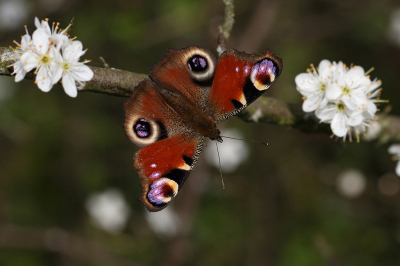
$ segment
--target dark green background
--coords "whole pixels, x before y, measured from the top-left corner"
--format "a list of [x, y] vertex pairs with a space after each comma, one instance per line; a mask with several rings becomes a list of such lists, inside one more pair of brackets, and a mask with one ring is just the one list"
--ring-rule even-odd
[[[382, 174], [394, 173], [395, 165], [387, 151], [388, 144], [378, 145], [374, 142], [346, 143], [336, 142], [323, 134], [309, 134], [277, 125], [246, 123], [235, 117], [223, 125], [238, 128], [246, 138], [269, 142], [268, 147], [250, 143], [250, 158], [231, 174], [224, 173], [226, 189], [221, 190], [219, 170], [206, 164], [202, 155], [185, 187], [170, 206], [182, 220], [179, 233], [174, 237], [162, 237], [153, 232], [145, 218], [145, 209], [136, 199], [140, 193], [139, 179], [132, 165], [133, 153], [139, 149], [129, 141], [122, 128], [123, 112], [121, 103], [126, 99], [93, 93], [80, 93], [75, 100], [66, 96], [61, 87], [56, 85], [48, 94], [42, 92], [29, 80], [14, 85], [10, 77], [1, 77], [1, 90], [10, 90], [13, 96], [0, 103], [0, 228], [15, 228], [15, 239], [6, 239], [0, 234], [0, 265], [10, 266], [41, 265], [125, 265], [115, 261], [123, 260], [126, 265], [279, 265], [283, 266], [338, 265], [389, 266], [400, 265], [400, 195], [386, 196], [379, 191], [377, 183]], [[284, 69], [280, 79], [265, 95], [288, 102], [301, 104], [301, 96], [295, 90], [294, 78], [312, 63], [316, 65], [323, 59], [360, 65], [367, 69], [375, 67], [370, 77], [382, 79], [384, 91], [381, 98], [389, 99], [393, 114], [399, 114], [400, 46], [389, 39], [391, 15], [400, 7], [400, 2], [393, 0], [372, 1], [366, 0], [307, 1], [289, 0], [236, 1], [236, 21], [227, 47], [252, 52], [261, 52], [268, 48], [283, 59]], [[50, 1], [27, 1], [28, 16], [16, 30], [0, 30], [0, 47], [9, 46], [24, 33], [24, 23], [33, 33], [35, 16], [60, 22], [64, 28], [74, 16], [75, 20], [71, 33], [89, 50], [83, 58], [93, 60], [89, 65], [102, 67], [101, 55], [111, 67], [147, 74], [165, 55], [168, 48], [182, 48], [191, 45], [202, 46], [215, 53], [218, 25], [222, 22], [224, 10], [222, 1], [200, 0], [195, 1], [173, 0], [100, 0], [92, 1], [65, 0], [56, 5]], [[124, 232], [115, 236], [92, 226], [84, 204], [87, 197], [93, 193], [103, 191], [110, 187], [121, 189], [131, 208], [131, 216]], [[76, 246], [86, 256], [75, 256], [57, 250], [58, 243], [49, 242], [44, 246], [40, 241], [54, 228], [65, 230], [67, 239], [75, 238], [105, 249], [112, 258], [101, 263], [93, 259], [105, 252], [84, 246]], [[346, 169], [358, 169], [366, 175], [367, 187], [360, 197], [351, 200], [338, 193], [335, 185], [337, 176]], [[206, 187], [200, 191], [194, 188], [198, 182]]]

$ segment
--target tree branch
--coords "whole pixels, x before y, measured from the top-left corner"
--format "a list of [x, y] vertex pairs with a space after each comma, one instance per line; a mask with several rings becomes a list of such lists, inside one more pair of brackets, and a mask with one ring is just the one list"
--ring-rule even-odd
[[218, 39], [218, 44], [217, 51], [220, 56], [226, 49], [226, 43], [230, 36], [230, 33], [232, 29], [234, 22], [234, 9], [233, 0], [223, 0], [223, 1], [225, 5], [225, 11], [224, 22], [220, 28], [220, 33]]
[[[94, 73], [92, 80], [86, 82], [84, 86], [78, 89], [78, 91], [87, 91], [107, 94], [115, 96], [129, 97], [132, 93], [135, 87], [143, 80], [148, 77], [148, 75], [135, 73], [116, 69], [104, 68], [90, 67]], [[0, 47], [0, 75], [11, 76], [12, 71], [12, 67], [8, 69], [8, 66], [14, 63], [13, 51], [7, 48]], [[32, 80], [36, 77], [32, 73], [28, 73], [25, 78]]]
[[[237, 116], [248, 122], [266, 122], [296, 128], [308, 133], [321, 133], [332, 134], [328, 124], [318, 124], [319, 120], [312, 114], [303, 112], [300, 104], [288, 104], [273, 98], [262, 97], [249, 106]], [[115, 69], [105, 68], [90, 67], [94, 73], [93, 79], [85, 84], [79, 91], [87, 91], [101, 93], [116, 96], [129, 97], [132, 93], [135, 87], [149, 75], [135, 73], [127, 71]], [[380, 143], [385, 143], [391, 141], [400, 141], [400, 118], [396, 116], [391, 116], [383, 113], [380, 118], [380, 123], [382, 127], [382, 131], [378, 137]], [[11, 76], [12, 68], [8, 68], [14, 61], [13, 53], [10, 49], [0, 47], [0, 75]], [[35, 77], [34, 73], [28, 73], [25, 78], [33, 80]]]

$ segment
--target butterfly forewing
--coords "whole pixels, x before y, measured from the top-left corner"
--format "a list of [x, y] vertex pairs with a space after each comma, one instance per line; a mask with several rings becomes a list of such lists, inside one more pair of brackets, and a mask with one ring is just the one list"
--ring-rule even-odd
[[208, 114], [217, 122], [221, 122], [238, 113], [254, 101], [277, 80], [282, 70], [282, 60], [267, 50], [265, 53], [259, 55], [255, 54], [248, 54], [234, 50], [228, 50], [222, 54], [218, 62], [213, 84], [209, 97]]

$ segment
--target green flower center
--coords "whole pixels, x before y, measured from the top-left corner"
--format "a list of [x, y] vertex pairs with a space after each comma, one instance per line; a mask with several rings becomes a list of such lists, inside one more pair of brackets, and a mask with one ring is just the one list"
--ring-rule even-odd
[[47, 54], [45, 54], [41, 56], [39, 60], [41, 64], [42, 65], [46, 66], [50, 64], [51, 62], [51, 57]]
[[70, 69], [71, 67], [69, 63], [68, 62], [64, 62], [62, 65], [62, 67], [64, 70], [65, 71], [71, 70]]
[[345, 105], [341, 102], [336, 105], [338, 110], [341, 112], [344, 112], [345, 110]]
[[327, 86], [325, 85], [327, 84], [321, 83], [319, 87], [320, 91], [324, 92], [325, 91]]
[[343, 96], [350, 95], [351, 89], [347, 86], [345, 86], [342, 90], [342, 94]]

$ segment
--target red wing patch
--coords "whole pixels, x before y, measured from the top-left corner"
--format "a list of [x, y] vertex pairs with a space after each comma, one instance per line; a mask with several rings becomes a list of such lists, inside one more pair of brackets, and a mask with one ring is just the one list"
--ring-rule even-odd
[[254, 63], [237, 57], [233, 54], [222, 56], [221, 57], [218, 62], [214, 81], [210, 97], [211, 105], [217, 107], [217, 113], [227, 113], [232, 111], [237, 108], [232, 102], [233, 99], [238, 101], [244, 105], [246, 104], [243, 92], [243, 88], [247, 79], [250, 75], [253, 64]]
[[166, 207], [182, 187], [189, 175], [193, 167], [202, 148], [203, 139], [200, 135], [188, 134], [179, 134], [167, 139], [161, 140], [143, 148], [136, 153], [134, 159], [134, 165], [141, 179], [142, 193], [139, 200], [143, 202], [146, 207], [149, 211], [159, 211]]

